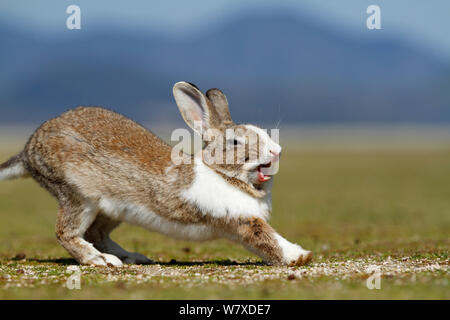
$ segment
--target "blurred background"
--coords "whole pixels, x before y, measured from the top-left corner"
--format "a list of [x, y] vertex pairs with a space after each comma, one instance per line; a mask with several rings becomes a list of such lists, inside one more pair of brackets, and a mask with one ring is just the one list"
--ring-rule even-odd
[[[101, 105], [123, 113], [141, 122], [160, 124], [181, 121], [170, 91], [174, 83], [183, 80], [195, 83], [203, 90], [218, 86], [227, 94], [235, 120], [239, 122], [254, 122], [274, 127], [279, 121], [283, 125], [329, 123], [446, 123], [450, 121], [450, 25], [450, 2], [443, 0], [430, 3], [422, 1], [376, 1], [381, 9], [381, 30], [368, 30], [366, 26], [367, 8], [374, 1], [356, 0], [334, 1], [321, 0], [241, 1], [236, 0], [158, 1], [38, 1], [26, 0], [20, 2], [2, 1], [0, 5], [0, 124], [37, 124], [77, 105]], [[76, 3], [81, 9], [81, 30], [68, 30], [66, 7]]]

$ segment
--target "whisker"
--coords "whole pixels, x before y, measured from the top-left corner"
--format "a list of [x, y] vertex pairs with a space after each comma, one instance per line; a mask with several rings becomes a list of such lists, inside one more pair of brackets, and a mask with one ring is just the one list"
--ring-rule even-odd
[[278, 109], [278, 115], [279, 119], [276, 126], [276, 129], [279, 129], [279, 127], [282, 121], [281, 110], [281, 104], [279, 104]]

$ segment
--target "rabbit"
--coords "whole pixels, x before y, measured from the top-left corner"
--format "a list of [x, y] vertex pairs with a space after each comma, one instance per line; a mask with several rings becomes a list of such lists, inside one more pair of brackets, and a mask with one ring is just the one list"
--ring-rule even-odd
[[[261, 169], [280, 159], [281, 148], [265, 131], [253, 125], [235, 124], [231, 119], [227, 99], [219, 89], [210, 89], [204, 95], [193, 83], [179, 82], [173, 86], [173, 93], [177, 105], [187, 125], [202, 136], [204, 145], [202, 150], [192, 155], [182, 154], [183, 163], [175, 164], [172, 160], [173, 148], [151, 132], [140, 125], [124, 116], [104, 108], [80, 106], [42, 124], [32, 135], [21, 152], [0, 166], [0, 180], [26, 177], [30, 176], [58, 200], [59, 206], [56, 222], [56, 236], [58, 241], [78, 263], [87, 265], [110, 266], [121, 266], [125, 264], [145, 264], [154, 262], [142, 254], [129, 252], [110, 239], [109, 235], [122, 221], [178, 239], [202, 241], [219, 238], [225, 238], [241, 244], [269, 264], [299, 266], [308, 263], [312, 258], [312, 252], [288, 241], [276, 232], [267, 222], [271, 211], [271, 191], [273, 176], [262, 174]], [[257, 149], [262, 153], [260, 162], [228, 163], [207, 163], [204, 158], [209, 147], [224, 148], [218, 143], [224, 139], [208, 139], [208, 129], [213, 129], [225, 136], [225, 131], [242, 132], [226, 138], [225, 145], [232, 148], [244, 143], [246, 158]], [[248, 134], [256, 134], [259, 146], [243, 137]]]

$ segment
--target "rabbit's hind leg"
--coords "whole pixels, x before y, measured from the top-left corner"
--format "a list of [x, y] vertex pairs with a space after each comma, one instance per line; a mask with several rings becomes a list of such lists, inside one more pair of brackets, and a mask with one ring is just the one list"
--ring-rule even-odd
[[87, 231], [85, 235], [86, 240], [92, 243], [96, 249], [104, 253], [111, 254], [120, 258], [124, 264], [149, 264], [153, 261], [141, 254], [133, 252], [128, 252], [110, 238], [110, 234], [116, 227], [120, 225], [121, 221], [114, 220], [103, 214], [99, 213], [92, 224]]
[[83, 204], [78, 201], [60, 201], [61, 205], [57, 218], [56, 227], [56, 232], [57, 238], [60, 243], [79, 263], [88, 265], [113, 266], [121, 266], [122, 262], [119, 258], [111, 254], [101, 252], [95, 248], [93, 244], [85, 240], [85, 234], [88, 229], [96, 218], [98, 210], [94, 205]]

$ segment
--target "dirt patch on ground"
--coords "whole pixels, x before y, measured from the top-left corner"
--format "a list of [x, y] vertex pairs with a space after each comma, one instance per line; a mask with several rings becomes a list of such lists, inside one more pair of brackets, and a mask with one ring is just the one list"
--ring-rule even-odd
[[377, 258], [364, 258], [341, 261], [315, 262], [303, 267], [278, 267], [268, 266], [257, 263], [192, 263], [179, 264], [175, 262], [166, 264], [142, 265], [129, 265], [122, 267], [99, 267], [59, 265], [50, 263], [42, 264], [30, 264], [25, 261], [10, 261], [0, 266], [0, 288], [45, 286], [51, 284], [60, 284], [64, 286], [67, 280], [78, 268], [80, 276], [83, 281], [105, 283], [112, 282], [132, 284], [157, 283], [163, 286], [170, 285], [199, 286], [204, 284], [249, 285], [271, 280], [291, 281], [306, 280], [310, 281], [321, 280], [342, 280], [365, 279], [377, 273], [382, 278], [402, 278], [409, 277], [414, 281], [416, 274], [434, 275], [448, 282], [449, 270], [449, 260], [440, 257], [434, 258], [420, 258], [416, 259], [408, 257], [398, 258], [389, 258], [381, 260]]

